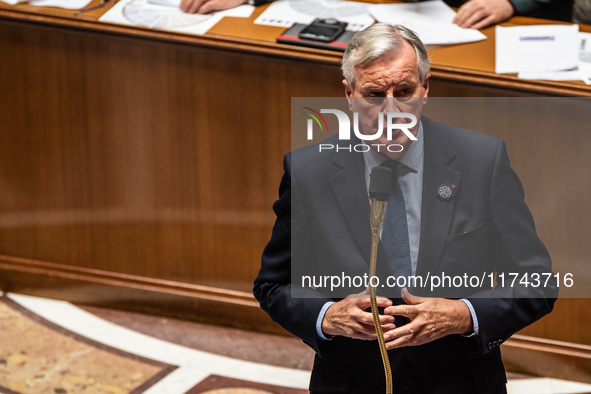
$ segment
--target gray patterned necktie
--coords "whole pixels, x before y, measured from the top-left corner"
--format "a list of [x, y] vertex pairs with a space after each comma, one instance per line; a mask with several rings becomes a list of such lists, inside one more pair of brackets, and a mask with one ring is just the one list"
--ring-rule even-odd
[[[399, 162], [390, 159], [380, 165], [392, 169], [393, 178], [392, 193], [388, 201], [382, 232], [382, 243], [384, 247], [388, 261], [394, 275], [398, 277], [403, 276], [407, 278], [412, 275], [408, 230], [407, 220], [404, 196], [398, 182], [398, 170]], [[408, 283], [408, 279], [404, 282]], [[406, 285], [410, 289], [410, 286]]]

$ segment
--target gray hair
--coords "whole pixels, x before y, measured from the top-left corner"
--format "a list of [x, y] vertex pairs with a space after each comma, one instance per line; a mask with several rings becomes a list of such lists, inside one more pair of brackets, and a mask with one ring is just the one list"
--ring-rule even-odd
[[350, 87], [354, 89], [355, 79], [355, 72], [356, 68], [368, 62], [378, 59], [386, 54], [399, 50], [405, 41], [413, 47], [417, 56], [418, 70], [421, 83], [424, 82], [429, 71], [430, 61], [425, 46], [416, 34], [411, 30], [401, 25], [392, 25], [385, 23], [377, 23], [355, 34], [348, 45], [343, 57], [341, 67], [344, 78], [348, 82]]

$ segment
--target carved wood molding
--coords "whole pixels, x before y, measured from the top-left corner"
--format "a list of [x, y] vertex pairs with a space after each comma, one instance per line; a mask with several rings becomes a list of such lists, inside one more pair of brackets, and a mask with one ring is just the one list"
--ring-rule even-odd
[[[255, 308], [259, 309], [259, 304], [250, 293], [176, 281], [153, 278], [74, 266], [47, 262], [23, 258], [0, 255], [0, 270], [39, 275], [120, 287], [184, 297], [194, 298], [200, 300], [236, 305]], [[11, 291], [11, 289], [2, 288], [3, 291]]]
[[591, 383], [591, 346], [522, 335], [515, 335], [503, 344], [502, 349], [503, 360], [507, 370], [533, 375]]

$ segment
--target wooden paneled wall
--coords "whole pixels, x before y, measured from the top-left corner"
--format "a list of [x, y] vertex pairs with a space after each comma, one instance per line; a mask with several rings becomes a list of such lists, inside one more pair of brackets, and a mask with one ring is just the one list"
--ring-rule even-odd
[[235, 52], [169, 44], [39, 26], [4, 22], [0, 26], [3, 53], [2, 74], [2, 95], [0, 146], [4, 147], [0, 160], [0, 250], [2, 254], [122, 273], [248, 290], [273, 221], [272, 206], [282, 172], [282, 155], [290, 149], [290, 96], [309, 96], [321, 86], [337, 86], [328, 94], [341, 94], [339, 75], [331, 68], [288, 63]]

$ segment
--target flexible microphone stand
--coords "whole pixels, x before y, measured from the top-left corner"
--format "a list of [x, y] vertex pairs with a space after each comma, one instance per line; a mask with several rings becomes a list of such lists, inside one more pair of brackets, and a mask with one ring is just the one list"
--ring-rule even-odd
[[370, 292], [371, 309], [384, 368], [386, 383], [386, 394], [392, 394], [393, 390], [392, 373], [383, 333], [379, 318], [376, 296], [376, 286], [372, 278], [376, 277], [377, 254], [380, 232], [382, 228], [387, 205], [387, 201], [392, 191], [392, 169], [384, 167], [373, 167], [370, 177], [369, 195], [371, 200], [370, 217], [370, 221], [372, 237], [369, 274], [370, 282], [369, 288]]

